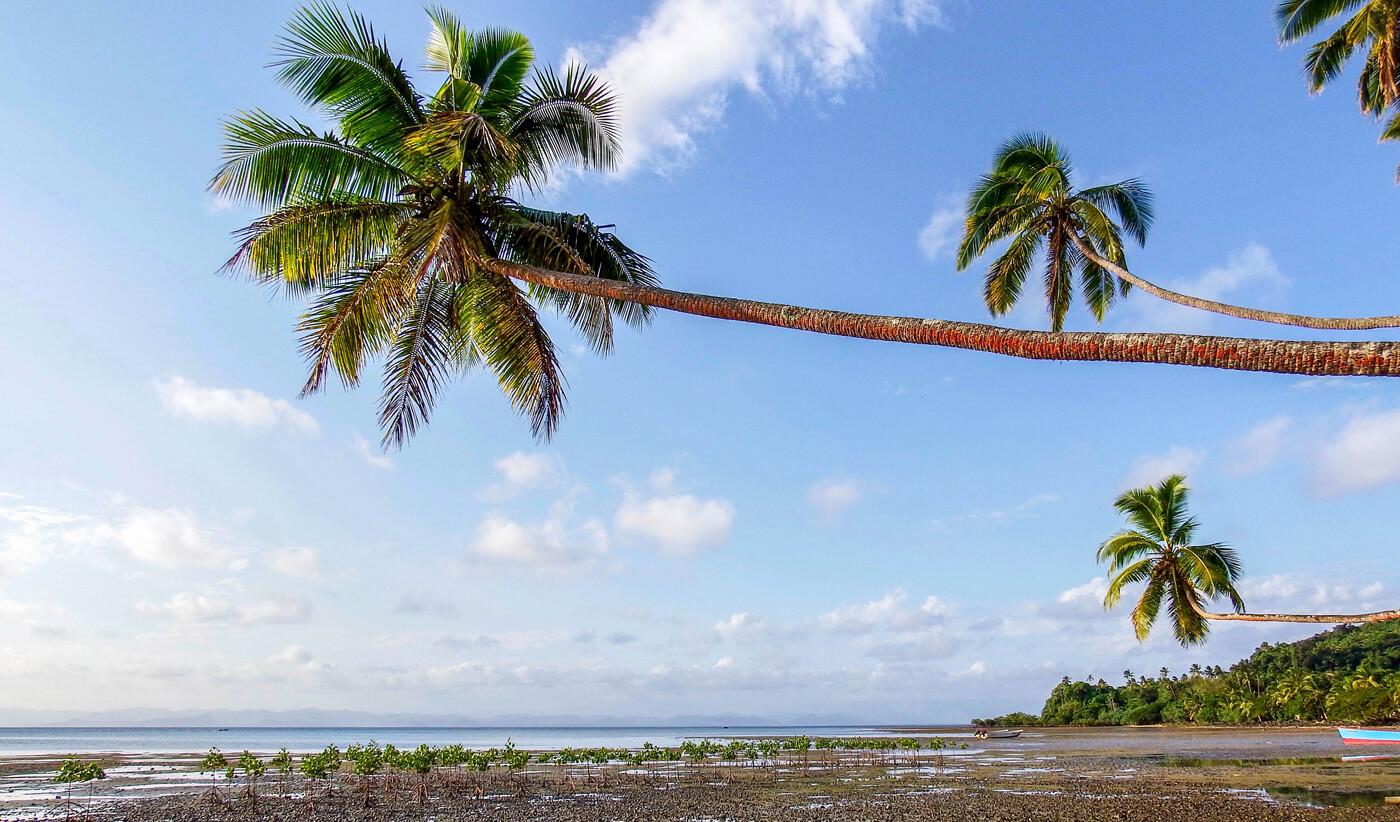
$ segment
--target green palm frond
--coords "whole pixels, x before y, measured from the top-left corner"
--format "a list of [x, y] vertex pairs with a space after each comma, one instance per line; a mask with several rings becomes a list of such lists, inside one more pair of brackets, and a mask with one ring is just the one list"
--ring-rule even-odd
[[1154, 573], [1150, 578], [1141, 596], [1130, 614], [1130, 618], [1134, 628], [1136, 637], [1141, 641], [1147, 639], [1158, 616], [1167, 586], [1163, 578]]
[[529, 418], [532, 430], [537, 436], [550, 437], [557, 427], [565, 406], [566, 388], [553, 343], [543, 328], [531, 303], [513, 282], [505, 278], [485, 273], [476, 273], [470, 278], [471, 340], [482, 359], [495, 374], [502, 389], [518, 410]]
[[404, 316], [392, 339], [384, 373], [380, 407], [380, 423], [383, 433], [382, 445], [386, 448], [401, 446], [428, 419], [442, 383], [462, 365], [460, 335], [454, 305], [452, 285], [438, 278], [427, 278], [419, 285], [412, 308]]
[[523, 182], [532, 187], [543, 185], [546, 171], [560, 164], [576, 164], [587, 169], [610, 171], [616, 167], [621, 147], [615, 94], [602, 80], [579, 65], [570, 65], [562, 76], [550, 71], [534, 71], [531, 83], [522, 90], [508, 133], [521, 146], [523, 159], [520, 171]]
[[1115, 263], [1124, 264], [1122, 233], [1143, 244], [1153, 221], [1152, 193], [1137, 179], [1080, 190], [1072, 187], [1073, 168], [1067, 153], [1047, 135], [1023, 132], [1006, 141], [995, 154], [991, 172], [981, 178], [968, 197], [963, 235], [956, 256], [956, 267], [961, 271], [999, 242], [1014, 237], [1012, 249], [1002, 254], [987, 270], [983, 296], [990, 313], [997, 317], [1012, 308], [1022, 294], [1021, 283], [1029, 272], [1027, 261], [1031, 245], [1027, 235], [1040, 234], [1044, 242], [1043, 290], [1052, 330], [1062, 331], [1077, 282], [1086, 306], [1099, 322], [1120, 294], [1127, 294], [1127, 283], [1087, 258], [1079, 247], [1081, 242]]
[[560, 164], [593, 169], [615, 168], [620, 148], [615, 95], [597, 76], [576, 65], [561, 73], [535, 67], [533, 46], [522, 34], [501, 29], [468, 30], [447, 9], [430, 8], [426, 68], [446, 76], [438, 92], [425, 102], [366, 18], [323, 0], [317, 0], [294, 14], [276, 48], [278, 78], [335, 126], [325, 133], [256, 110], [236, 115], [225, 124], [223, 162], [209, 187], [219, 194], [269, 211], [237, 234], [237, 249], [225, 267], [310, 299], [298, 329], [310, 372], [303, 393], [318, 391], [333, 370], [347, 387], [358, 385], [368, 362], [384, 360], [380, 418], [385, 448], [400, 445], [426, 422], [447, 379], [482, 361], [492, 370], [511, 404], [529, 419], [536, 437], [547, 438], [556, 430], [565, 407], [565, 384], [553, 345], [538, 316], [538, 306], [558, 311], [600, 353], [611, 349], [615, 319], [640, 326], [651, 316], [647, 307], [533, 287], [527, 291], [489, 270], [493, 261], [510, 261], [647, 286], [659, 285], [648, 259], [582, 215], [527, 208], [506, 195], [539, 188]]
[[984, 299], [990, 312], [995, 316], [1001, 316], [1010, 310], [1020, 298], [1024, 285], [1037, 253], [1044, 242], [1044, 235], [1033, 232], [1026, 232], [1017, 236], [987, 270], [984, 285]]
[[1153, 566], [1153, 560], [1149, 558], [1143, 558], [1124, 567], [1110, 582], [1105, 594], [1103, 602], [1105, 609], [1111, 609], [1117, 606], [1121, 600], [1125, 587], [1138, 583], [1146, 581], [1151, 578]]
[[257, 109], [231, 118], [225, 123], [224, 162], [209, 185], [211, 190], [228, 198], [271, 208], [329, 198], [392, 199], [413, 177], [393, 162], [347, 142], [333, 134], [318, 135], [306, 125], [284, 122]]
[[372, 261], [363, 267], [352, 269], [324, 285], [297, 326], [302, 333], [301, 349], [311, 368], [301, 393], [303, 397], [323, 388], [327, 372], [333, 368], [347, 388], [358, 386], [366, 358], [383, 352], [412, 305], [414, 276], [421, 266], [421, 259], [414, 255], [399, 255]]
[[223, 269], [230, 271], [246, 271], [258, 282], [285, 285], [293, 294], [317, 287], [364, 262], [387, 256], [399, 227], [407, 217], [408, 207], [398, 203], [349, 197], [330, 197], [322, 200], [282, 208], [234, 233], [240, 245]]
[[343, 135], [360, 146], [390, 151], [396, 150], [403, 132], [424, 120], [421, 103], [407, 75], [389, 54], [386, 43], [378, 37], [366, 19], [353, 11], [342, 11], [329, 2], [316, 2], [301, 8], [287, 25], [287, 32], [277, 44], [279, 78], [311, 105], [322, 108], [340, 121]]
[[1281, 43], [1291, 43], [1308, 35], [1323, 23], [1335, 16], [1352, 11], [1361, 5], [1366, 0], [1283, 0], [1275, 9], [1275, 19], [1279, 29]]

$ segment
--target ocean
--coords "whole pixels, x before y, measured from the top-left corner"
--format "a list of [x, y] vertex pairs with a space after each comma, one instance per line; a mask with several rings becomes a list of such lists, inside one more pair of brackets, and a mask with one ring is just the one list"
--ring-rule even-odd
[[[639, 747], [647, 741], [663, 746], [675, 745], [685, 739], [769, 736], [829, 736], [878, 735], [889, 731], [867, 726], [662, 726], [654, 727], [292, 727], [220, 728], [200, 727], [0, 728], [0, 755], [122, 753], [197, 753], [216, 746], [225, 752], [247, 750], [266, 754], [284, 747], [295, 753], [317, 751], [332, 743], [344, 749], [348, 744], [375, 741], [405, 749], [425, 743], [434, 746], [457, 743], [476, 750], [502, 745], [509, 739], [522, 749], [556, 749], [564, 747]], [[939, 732], [944, 737], [971, 737], [969, 732]]]

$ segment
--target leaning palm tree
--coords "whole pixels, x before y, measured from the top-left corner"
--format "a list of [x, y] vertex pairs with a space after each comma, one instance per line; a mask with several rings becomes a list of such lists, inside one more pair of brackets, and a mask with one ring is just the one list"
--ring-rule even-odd
[[[1346, 615], [1248, 614], [1236, 584], [1243, 567], [1234, 549], [1223, 543], [1194, 544], [1198, 521], [1187, 514], [1188, 488], [1183, 475], [1172, 475], [1153, 486], [1126, 491], [1114, 503], [1132, 527], [1113, 535], [1098, 548], [1097, 560], [1108, 563], [1110, 580], [1104, 599], [1105, 610], [1118, 606], [1128, 586], [1145, 585], [1130, 615], [1138, 640], [1147, 639], [1165, 603], [1176, 640], [1185, 647], [1203, 641], [1209, 633], [1211, 620], [1238, 620], [1268, 622], [1327, 623], [1376, 622], [1400, 618], [1400, 610]], [[1205, 610], [1212, 600], [1226, 598], [1234, 610], [1222, 614]]]
[[1400, 3], [1395, 0], [1283, 0], [1274, 11], [1280, 38], [1283, 44], [1294, 43], [1308, 36], [1329, 21], [1342, 15], [1349, 15], [1332, 33], [1309, 49], [1304, 64], [1310, 91], [1319, 93], [1342, 72], [1346, 64], [1358, 50], [1364, 50], [1365, 56], [1358, 82], [1358, 102], [1363, 113], [1377, 116], [1400, 100]]
[[1365, 317], [1323, 317], [1262, 310], [1209, 300], [1166, 289], [1136, 275], [1126, 267], [1123, 234], [1142, 245], [1153, 220], [1151, 192], [1137, 178], [1079, 190], [1072, 186], [1073, 166], [1063, 146], [1043, 134], [1027, 133], [1010, 138], [996, 153], [992, 169], [969, 194], [964, 232], [955, 262], [959, 271], [1005, 240], [1008, 244], [987, 270], [984, 281], [984, 301], [994, 317], [1005, 314], [1020, 300], [1026, 279], [1039, 256], [1043, 261], [1044, 293], [1053, 331], [1060, 331], [1071, 302], [1076, 271], [1085, 304], [1099, 322], [1116, 299], [1134, 285], [1152, 296], [1199, 310], [1267, 323], [1338, 330], [1358, 330], [1400, 327], [1400, 315]]
[[272, 210], [242, 231], [240, 245], [227, 266], [312, 300], [301, 324], [302, 345], [311, 369], [303, 393], [321, 390], [331, 370], [348, 386], [358, 384], [367, 359], [385, 358], [380, 417], [385, 445], [399, 445], [426, 420], [445, 377], [479, 365], [489, 369], [539, 437], [553, 433], [564, 408], [565, 384], [552, 342], [538, 317], [541, 306], [560, 311], [600, 354], [613, 347], [615, 319], [639, 326], [649, 318], [648, 307], [536, 285], [523, 289], [485, 264], [493, 259], [529, 264], [598, 279], [648, 286], [657, 283], [647, 260], [585, 216], [532, 208], [514, 199], [521, 192], [537, 191], [561, 163], [602, 170], [614, 167], [619, 149], [613, 93], [596, 76], [576, 66], [561, 74], [535, 67], [533, 50], [524, 35], [502, 30], [469, 31], [448, 11], [433, 8], [425, 68], [442, 76], [433, 94], [422, 96], [364, 17], [319, 2], [296, 13], [279, 45], [279, 78], [313, 107], [339, 124], [327, 134], [256, 110], [232, 117], [225, 126], [224, 162], [210, 185], [218, 195]]
[[[1278, 340], [1171, 334], [1044, 333], [947, 320], [861, 314], [660, 289], [648, 262], [586, 216], [531, 208], [514, 198], [542, 186], [561, 162], [602, 170], [615, 164], [618, 152], [613, 95], [587, 70], [534, 71], [531, 47], [522, 35], [499, 31], [469, 32], [447, 12], [432, 10], [427, 67], [443, 76], [436, 93], [425, 98], [363, 17], [319, 3], [297, 12], [279, 46], [279, 77], [337, 128], [324, 132], [256, 110], [233, 117], [226, 125], [225, 161], [210, 185], [221, 197], [269, 210], [240, 233], [240, 245], [226, 267], [311, 301], [300, 325], [310, 370], [304, 393], [320, 390], [333, 370], [348, 387], [358, 384], [369, 360], [385, 360], [380, 416], [386, 445], [400, 444], [424, 423], [446, 378], [479, 364], [493, 371], [506, 394], [542, 437], [554, 431], [564, 407], [564, 383], [552, 342], [538, 319], [541, 305], [561, 310], [600, 352], [612, 346], [614, 321], [642, 325], [652, 308], [827, 334], [976, 350], [1030, 359], [1156, 363], [1319, 376], [1400, 376], [1400, 343]], [[1121, 279], [1151, 290], [1151, 285], [1090, 257]]]

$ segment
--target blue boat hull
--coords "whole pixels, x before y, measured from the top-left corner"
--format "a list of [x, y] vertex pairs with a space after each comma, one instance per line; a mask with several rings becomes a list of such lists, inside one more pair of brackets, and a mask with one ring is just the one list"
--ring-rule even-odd
[[1337, 728], [1338, 732], [1345, 745], [1400, 745], [1400, 730], [1391, 730], [1356, 728]]

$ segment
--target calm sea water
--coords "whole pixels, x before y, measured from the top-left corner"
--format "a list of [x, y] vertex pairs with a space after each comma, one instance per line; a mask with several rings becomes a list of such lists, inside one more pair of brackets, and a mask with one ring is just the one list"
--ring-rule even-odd
[[677, 744], [685, 738], [752, 736], [832, 736], [881, 734], [882, 729], [852, 726], [717, 726], [703, 727], [435, 728], [231, 728], [224, 730], [213, 728], [0, 728], [0, 755], [87, 753], [172, 753], [203, 752], [213, 745], [225, 751], [251, 750], [257, 752], [273, 752], [284, 746], [294, 752], [316, 751], [332, 743], [343, 748], [352, 743], [374, 741], [404, 748], [426, 743], [435, 746], [457, 743], [479, 750], [503, 744], [508, 738], [524, 749], [549, 749], [598, 746], [637, 747], [648, 741], [664, 746]]

